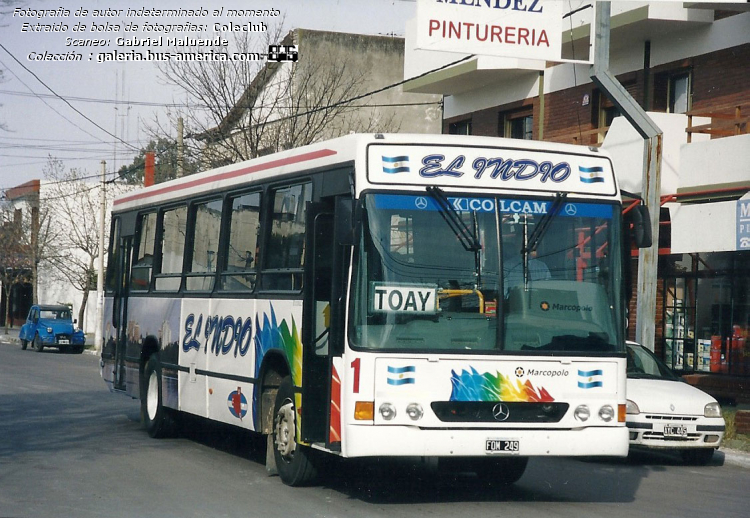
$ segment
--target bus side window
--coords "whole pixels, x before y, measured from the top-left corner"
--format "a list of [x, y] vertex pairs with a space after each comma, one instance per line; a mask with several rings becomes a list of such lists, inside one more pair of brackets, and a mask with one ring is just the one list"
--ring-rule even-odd
[[187, 206], [182, 206], [165, 211], [162, 216], [161, 231], [160, 267], [156, 275], [155, 290], [176, 291], [180, 288], [184, 254], [187, 217]]
[[137, 254], [131, 272], [130, 291], [148, 291], [150, 286], [155, 242], [156, 226], [156, 213], [148, 213], [142, 215], [139, 219], [137, 229], [138, 240], [137, 243]]
[[217, 256], [221, 224], [222, 200], [219, 199], [197, 204], [191, 208], [194, 224], [192, 228], [192, 239], [188, 239], [188, 243], [193, 243], [190, 259], [190, 264], [186, 279], [186, 290], [193, 291], [209, 291], [213, 289], [218, 258]]
[[263, 288], [268, 290], [291, 291], [298, 291], [302, 289], [302, 283], [304, 264], [306, 220], [306, 213], [307, 203], [311, 201], [312, 183], [294, 185], [277, 189], [273, 193], [272, 213], [270, 223], [270, 231], [264, 255], [263, 272]]
[[261, 192], [253, 192], [230, 198], [231, 212], [229, 220], [228, 238], [226, 242], [227, 247], [223, 252], [224, 264], [222, 269], [221, 284], [221, 290], [244, 291], [251, 291], [255, 289], [257, 274], [258, 240], [260, 225], [260, 214]]

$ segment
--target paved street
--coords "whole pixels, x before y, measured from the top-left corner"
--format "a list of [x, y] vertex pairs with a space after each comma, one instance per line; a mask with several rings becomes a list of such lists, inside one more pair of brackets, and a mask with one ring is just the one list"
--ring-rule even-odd
[[316, 516], [501, 516], [681, 516], [746, 516], [750, 498], [750, 467], [740, 465], [743, 460], [719, 452], [713, 464], [705, 467], [681, 466], [676, 458], [641, 455], [625, 460], [532, 459], [524, 477], [513, 487], [502, 491], [479, 486], [471, 476], [434, 475], [431, 471], [406, 463], [375, 464], [333, 462], [324, 485], [307, 488], [286, 488], [277, 477], [268, 477], [262, 463], [263, 445], [245, 433], [192, 420], [187, 421], [185, 431], [179, 439], [151, 440], [138, 425], [138, 402], [108, 392], [98, 373], [98, 358], [90, 354], [76, 355], [21, 350], [17, 344], [0, 343], [0, 517], [71, 517]]

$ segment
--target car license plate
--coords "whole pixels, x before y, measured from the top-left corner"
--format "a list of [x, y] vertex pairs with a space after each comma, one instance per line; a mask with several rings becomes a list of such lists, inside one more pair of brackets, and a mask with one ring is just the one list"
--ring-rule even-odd
[[687, 437], [687, 427], [680, 425], [665, 425], [664, 430], [664, 437]]
[[491, 454], [519, 454], [520, 448], [520, 440], [494, 439], [487, 439], [485, 449], [486, 453]]
[[68, 339], [60, 339], [59, 342], [59, 344], [64, 345], [68, 345], [70, 343]]

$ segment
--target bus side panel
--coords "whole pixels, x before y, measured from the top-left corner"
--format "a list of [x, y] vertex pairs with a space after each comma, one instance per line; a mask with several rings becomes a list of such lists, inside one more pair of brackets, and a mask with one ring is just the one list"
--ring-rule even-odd
[[113, 299], [110, 295], [104, 298], [104, 306], [103, 310], [104, 318], [104, 325], [102, 335], [103, 339], [102, 352], [101, 376], [107, 385], [110, 391], [114, 391], [114, 368], [115, 358], [116, 330], [112, 325]]
[[253, 340], [253, 330], [255, 324], [257, 300], [253, 299], [232, 300], [228, 299], [214, 299], [211, 311], [212, 318], [208, 321], [217, 323], [208, 325], [213, 328], [207, 343], [198, 355], [205, 355], [206, 368], [209, 373], [221, 375], [207, 377], [207, 411], [210, 419], [254, 430], [252, 407], [255, 370], [255, 350]]
[[156, 345], [162, 367], [162, 376], [163, 380], [162, 391], [164, 405], [171, 408], [177, 408], [177, 368], [178, 348], [180, 337], [180, 299], [130, 296], [128, 300], [128, 320], [125, 324], [127, 340], [126, 350], [127, 384], [127, 393], [134, 397], [139, 397], [139, 370], [142, 351]]

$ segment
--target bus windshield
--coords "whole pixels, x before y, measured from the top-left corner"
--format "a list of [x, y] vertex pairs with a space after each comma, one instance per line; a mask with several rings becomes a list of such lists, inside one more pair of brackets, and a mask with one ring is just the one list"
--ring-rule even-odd
[[421, 194], [365, 194], [363, 228], [353, 276], [349, 333], [352, 347], [395, 351], [507, 353], [519, 354], [618, 353], [624, 352], [619, 206], [613, 203], [562, 199], [562, 195], [534, 198], [445, 196], [431, 191]]

